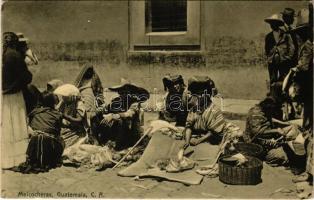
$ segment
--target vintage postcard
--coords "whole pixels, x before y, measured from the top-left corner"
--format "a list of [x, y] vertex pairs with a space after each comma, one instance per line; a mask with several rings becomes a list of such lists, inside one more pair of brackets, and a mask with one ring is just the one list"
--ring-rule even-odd
[[306, 199], [312, 197], [313, 183], [313, 8], [311, 1], [183, 0], [86, 0], [70, 1], [65, 0], [31, 1], [6, 0], [1, 3], [2, 64], [1, 73], [1, 198], [111, 198], [154, 199], [164, 198], [215, 199], [219, 198], [228, 199]]

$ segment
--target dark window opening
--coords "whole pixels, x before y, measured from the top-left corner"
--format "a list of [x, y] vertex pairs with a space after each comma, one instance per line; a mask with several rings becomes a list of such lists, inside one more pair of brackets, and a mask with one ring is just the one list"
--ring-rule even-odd
[[146, 10], [145, 14], [146, 30], [148, 32], [170, 32], [183, 31], [187, 31], [187, 0], [146, 0]]

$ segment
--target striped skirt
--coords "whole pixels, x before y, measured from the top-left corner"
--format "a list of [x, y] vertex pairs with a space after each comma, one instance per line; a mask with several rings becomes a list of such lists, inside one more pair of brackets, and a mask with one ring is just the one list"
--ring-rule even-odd
[[22, 92], [20, 92], [13, 94], [3, 94], [2, 113], [2, 119], [1, 142], [1, 167], [4, 169], [11, 168], [20, 164], [21, 163], [26, 161], [26, 151], [28, 144], [28, 137], [26, 117], [26, 110]]

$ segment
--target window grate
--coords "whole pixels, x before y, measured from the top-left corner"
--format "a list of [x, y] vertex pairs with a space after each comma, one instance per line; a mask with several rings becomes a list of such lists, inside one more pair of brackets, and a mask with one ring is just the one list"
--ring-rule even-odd
[[146, 32], [170, 32], [187, 31], [187, 0], [146, 0], [146, 11], [145, 16], [146, 28]]

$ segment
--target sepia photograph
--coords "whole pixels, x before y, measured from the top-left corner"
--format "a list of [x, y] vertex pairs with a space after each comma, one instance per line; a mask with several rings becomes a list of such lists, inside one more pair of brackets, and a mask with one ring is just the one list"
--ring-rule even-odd
[[1, 198], [50, 198], [148, 199], [313, 199], [313, 1], [285, 0], [26, 0], [1, 0], [1, 7], [1, 107], [1, 183]]

